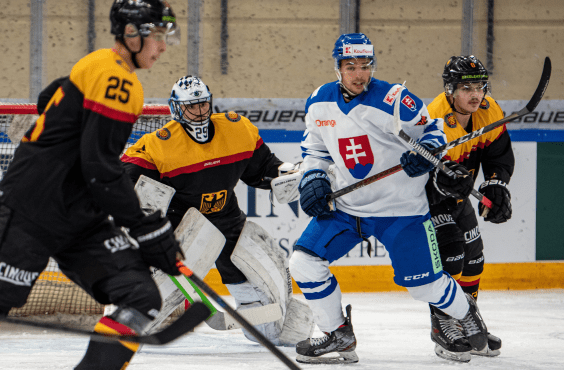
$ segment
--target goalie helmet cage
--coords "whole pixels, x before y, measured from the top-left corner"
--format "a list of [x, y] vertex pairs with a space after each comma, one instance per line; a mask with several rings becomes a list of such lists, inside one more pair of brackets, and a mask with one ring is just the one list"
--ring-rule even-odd
[[[28, 298], [26, 304], [20, 308], [15, 308], [10, 311], [10, 316], [32, 316], [61, 314], [82, 315], [102, 315], [105, 307], [98, 303], [77, 285], [72, 282], [63, 274], [54, 260], [50, 259], [46, 268], [40, 275]], [[36, 106], [32, 104], [0, 104], [0, 179], [2, 178], [13, 158], [14, 152], [21, 138], [34, 123], [38, 116]], [[126, 146], [127, 148], [134, 143], [144, 134], [159, 129], [171, 120], [169, 107], [164, 105], [145, 105], [142, 114], [134, 125], [131, 135]]]

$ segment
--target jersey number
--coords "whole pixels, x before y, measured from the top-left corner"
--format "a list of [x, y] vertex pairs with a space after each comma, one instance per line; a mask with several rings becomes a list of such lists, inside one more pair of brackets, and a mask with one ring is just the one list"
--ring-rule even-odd
[[[129, 100], [130, 94], [129, 87], [133, 83], [125, 79], [121, 80], [117, 77], [113, 76], [108, 79], [109, 85], [106, 90], [105, 97], [106, 99], [116, 100], [116, 98], [122, 103], [126, 104]], [[119, 88], [119, 91], [116, 90]]]
[[53, 95], [50, 100], [41, 116], [36, 120], [35, 125], [30, 128], [22, 138], [22, 142], [30, 142], [37, 141], [39, 137], [44, 130], [45, 124], [45, 115], [49, 109], [53, 105], [58, 106], [63, 98], [64, 94], [62, 87], [59, 87]]
[[208, 134], [208, 128], [207, 126], [205, 127], [196, 127], [194, 131], [195, 131], [195, 135], [197, 139], [201, 140], [207, 138]]

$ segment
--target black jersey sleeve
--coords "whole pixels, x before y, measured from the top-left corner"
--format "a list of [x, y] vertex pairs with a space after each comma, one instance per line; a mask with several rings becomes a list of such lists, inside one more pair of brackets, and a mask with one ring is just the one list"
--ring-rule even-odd
[[52, 82], [44, 89], [40, 93], [38, 97], [37, 105], [37, 109], [39, 116], [43, 113], [46, 107], [50, 100], [57, 90], [58, 88], [62, 86], [64, 81], [69, 79], [69, 76], [65, 76], [57, 79]]
[[278, 176], [278, 168], [283, 162], [274, 155], [266, 144], [262, 143], [254, 152], [249, 163], [241, 177], [241, 180], [250, 186], [262, 189], [270, 189], [270, 181], [265, 181], [264, 178], [269, 177], [273, 178]]
[[99, 205], [104, 211], [112, 215], [118, 226], [134, 227], [144, 216], [139, 205], [138, 199], [133, 189], [133, 184], [129, 176], [125, 171], [119, 158], [123, 148], [123, 143], [126, 143], [133, 127], [130, 123], [115, 121], [91, 111], [86, 111], [83, 126], [81, 142], [81, 158], [83, 175], [91, 192]]
[[510, 138], [509, 133], [506, 131], [491, 144], [485, 148], [482, 158], [482, 166], [485, 179], [496, 178], [508, 183], [513, 173], [515, 164], [515, 160]]
[[152, 179], [157, 181], [161, 181], [160, 178], [160, 174], [158, 170], [148, 169], [133, 163], [127, 162], [122, 164], [125, 170], [134, 184], [136, 184], [140, 176], [144, 175]]

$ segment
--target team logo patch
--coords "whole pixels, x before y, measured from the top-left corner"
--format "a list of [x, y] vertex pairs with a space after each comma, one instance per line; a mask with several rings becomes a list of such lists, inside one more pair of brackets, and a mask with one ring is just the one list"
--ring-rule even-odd
[[444, 118], [444, 122], [446, 123], [449, 128], [455, 128], [457, 124], [456, 117], [455, 119], [454, 113], [448, 113]]
[[353, 177], [357, 179], [363, 179], [372, 169], [374, 162], [374, 157], [371, 149], [369, 140], [367, 135], [347, 138], [340, 138], [338, 141], [340, 154], [347, 168]]
[[156, 131], [156, 135], [159, 139], [164, 140], [168, 140], [171, 136], [171, 135], [170, 131], [166, 128], [163, 128]]
[[228, 120], [232, 122], [236, 122], [240, 121], [241, 117], [240, 115], [232, 111], [225, 113], [225, 115]]
[[408, 95], [407, 95], [402, 99], [402, 103], [408, 108], [412, 111], [416, 111], [417, 106], [413, 99]]
[[225, 205], [226, 201], [227, 191], [223, 189], [222, 191], [211, 193], [206, 194], [202, 194], [202, 199], [200, 209], [201, 214], [208, 214], [221, 211]]
[[490, 107], [490, 103], [485, 99], [483, 99], [479, 107], [482, 109], [486, 110]]
[[421, 116], [421, 118], [416, 124], [416, 126], [421, 125], [425, 125], [429, 122], [428, 121], [426, 116]]

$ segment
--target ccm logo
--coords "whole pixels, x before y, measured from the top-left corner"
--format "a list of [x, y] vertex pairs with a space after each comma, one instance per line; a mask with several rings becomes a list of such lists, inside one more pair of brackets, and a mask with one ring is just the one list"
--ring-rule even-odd
[[423, 274], [421, 274], [410, 276], [406, 276], [404, 279], [405, 281], [416, 280], [426, 277], [429, 277], [429, 272]]
[[316, 125], [319, 127], [325, 126], [329, 126], [334, 127], [336, 124], [335, 120], [316, 120]]

